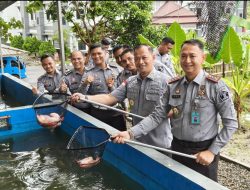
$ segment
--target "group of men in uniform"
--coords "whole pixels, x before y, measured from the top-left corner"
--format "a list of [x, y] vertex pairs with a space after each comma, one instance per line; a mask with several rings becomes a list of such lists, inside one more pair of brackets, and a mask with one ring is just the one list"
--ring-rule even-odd
[[[90, 53], [93, 63], [93, 67], [86, 69], [84, 62], [85, 56], [79, 51], [74, 51], [71, 55], [71, 59], [74, 69], [67, 73], [62, 77], [60, 72], [55, 67], [53, 58], [49, 56], [42, 56], [41, 61], [43, 67], [46, 73], [38, 79], [38, 83], [37, 89], [33, 89], [33, 93], [43, 93], [45, 89], [50, 92], [54, 91], [63, 92], [70, 92], [72, 95], [71, 99], [75, 106], [119, 130], [123, 131], [114, 136], [115, 142], [124, 143], [124, 139], [128, 139], [135, 138], [141, 142], [165, 148], [172, 148], [173, 150], [189, 154], [195, 154], [197, 158], [195, 163], [194, 160], [173, 155], [174, 159], [216, 181], [217, 181], [217, 172], [219, 153], [220, 149], [226, 144], [234, 132], [237, 128], [237, 122], [230, 92], [224, 82], [207, 74], [202, 68], [205, 57], [203, 44], [198, 40], [190, 40], [183, 43], [181, 50], [180, 63], [185, 74], [183, 77], [176, 77], [169, 53], [174, 45], [174, 41], [170, 38], [164, 38], [156, 51], [146, 45], [140, 45], [132, 49], [127, 46], [116, 46], [113, 50], [113, 54], [118, 65], [124, 69], [121, 71], [115, 66], [106, 62], [106, 49], [101, 45], [95, 44], [90, 47]], [[124, 115], [116, 111], [109, 110], [105, 107], [79, 102], [79, 99], [84, 100], [89, 100], [110, 106], [119, 107], [121, 106], [130, 112], [147, 118], [143, 120], [134, 116], [132, 122], [134, 126], [127, 131]], [[219, 132], [217, 117], [218, 113], [220, 114], [222, 121], [224, 127]]]
[[[202, 69], [202, 65], [206, 58], [203, 43], [196, 39], [184, 41], [181, 47], [180, 60], [180, 64], [186, 76], [180, 77], [176, 77], [169, 81], [166, 90], [161, 97], [158, 104], [150, 115], [127, 131], [121, 132], [113, 136], [115, 142], [120, 143], [124, 143], [124, 139], [131, 139], [140, 137], [149, 133], [158, 128], [160, 123], [170, 117], [173, 139], [171, 147], [172, 150], [188, 154], [192, 154], [196, 156], [196, 160], [172, 154], [172, 158], [183, 164], [208, 177], [217, 182], [217, 173], [218, 169], [219, 153], [222, 147], [226, 145], [229, 140], [238, 127], [232, 96], [229, 89], [223, 81], [218, 78], [213, 77], [207, 73]], [[222, 129], [219, 129], [218, 114], [220, 115], [223, 125]]]

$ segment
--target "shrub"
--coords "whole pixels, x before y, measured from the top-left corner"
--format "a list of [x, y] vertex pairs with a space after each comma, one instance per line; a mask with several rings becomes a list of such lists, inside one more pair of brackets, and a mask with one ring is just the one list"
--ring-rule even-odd
[[24, 40], [22, 36], [20, 35], [18, 36], [14, 36], [10, 37], [10, 41], [11, 43], [10, 44], [11, 46], [19, 49], [23, 49]]
[[24, 41], [23, 48], [25, 50], [29, 51], [31, 55], [33, 52], [36, 56], [36, 53], [38, 53], [40, 44], [41, 44], [41, 41], [39, 40], [35, 37], [26, 37]]
[[50, 41], [45, 41], [47, 42], [42, 42], [39, 47], [39, 56], [42, 56], [44, 54], [49, 54], [53, 55], [56, 51], [55, 47], [54, 47]]

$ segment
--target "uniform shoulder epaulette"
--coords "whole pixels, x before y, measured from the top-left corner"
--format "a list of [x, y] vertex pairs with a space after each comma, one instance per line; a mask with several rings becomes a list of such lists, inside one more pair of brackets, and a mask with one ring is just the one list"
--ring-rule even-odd
[[180, 80], [182, 77], [178, 76], [171, 78], [168, 82], [168, 84], [170, 84]]
[[69, 70], [65, 71], [64, 75], [66, 76], [73, 72], [73, 70]]
[[118, 68], [116, 65], [110, 64], [109, 65], [109, 66], [114, 68]]
[[45, 73], [39, 77], [38, 76], [38, 80], [40, 80], [46, 76], [46, 73]]
[[93, 70], [97, 68], [98, 67], [92, 66], [94, 67], [85, 67], [86, 72], [92, 71]]
[[207, 75], [206, 78], [206, 79], [215, 83], [219, 83], [218, 82], [220, 79], [220, 77], [215, 76], [211, 75]]

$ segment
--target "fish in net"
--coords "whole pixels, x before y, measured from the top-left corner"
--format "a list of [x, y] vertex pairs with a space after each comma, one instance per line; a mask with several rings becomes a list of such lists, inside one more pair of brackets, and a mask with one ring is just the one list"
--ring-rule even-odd
[[198, 18], [199, 20], [200, 25], [202, 29], [202, 36], [205, 37], [206, 41], [206, 46], [212, 57], [216, 58], [220, 50], [222, 41], [223, 41], [223, 38], [227, 31], [232, 17], [237, 7], [237, 1], [193, 1], [193, 2], [199, 10], [200, 9], [201, 13]]
[[[68, 156], [73, 160], [82, 168], [90, 168], [100, 163], [102, 157], [106, 146], [108, 142], [112, 142], [114, 140], [115, 136], [111, 136], [104, 128], [92, 127], [84, 126], [80, 126], [75, 132], [69, 141], [67, 146], [66, 148], [69, 152]], [[177, 155], [182, 156], [193, 159], [197, 159], [195, 155], [191, 155], [175, 151], [159, 147], [143, 143], [132, 140], [124, 139], [125, 144], [138, 145], [144, 147], [150, 148], [164, 152]]]
[[64, 119], [64, 115], [66, 112], [66, 108], [68, 104], [69, 98], [70, 95], [62, 93], [43, 93], [35, 100], [33, 104], [33, 108], [35, 111], [37, 122], [42, 126], [47, 128], [51, 128], [53, 129], [59, 127]]
[[80, 126], [75, 132], [68, 143], [67, 147], [66, 148], [70, 153], [70, 155], [81, 168], [89, 168], [94, 166], [100, 163], [106, 144], [109, 140], [110, 139], [110, 135], [104, 129], [95, 127]]

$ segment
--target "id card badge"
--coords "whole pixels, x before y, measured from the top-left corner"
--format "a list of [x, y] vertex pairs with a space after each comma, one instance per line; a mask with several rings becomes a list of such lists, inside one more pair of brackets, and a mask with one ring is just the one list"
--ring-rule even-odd
[[191, 114], [191, 123], [194, 124], [200, 124], [200, 114], [197, 112], [193, 111]]

